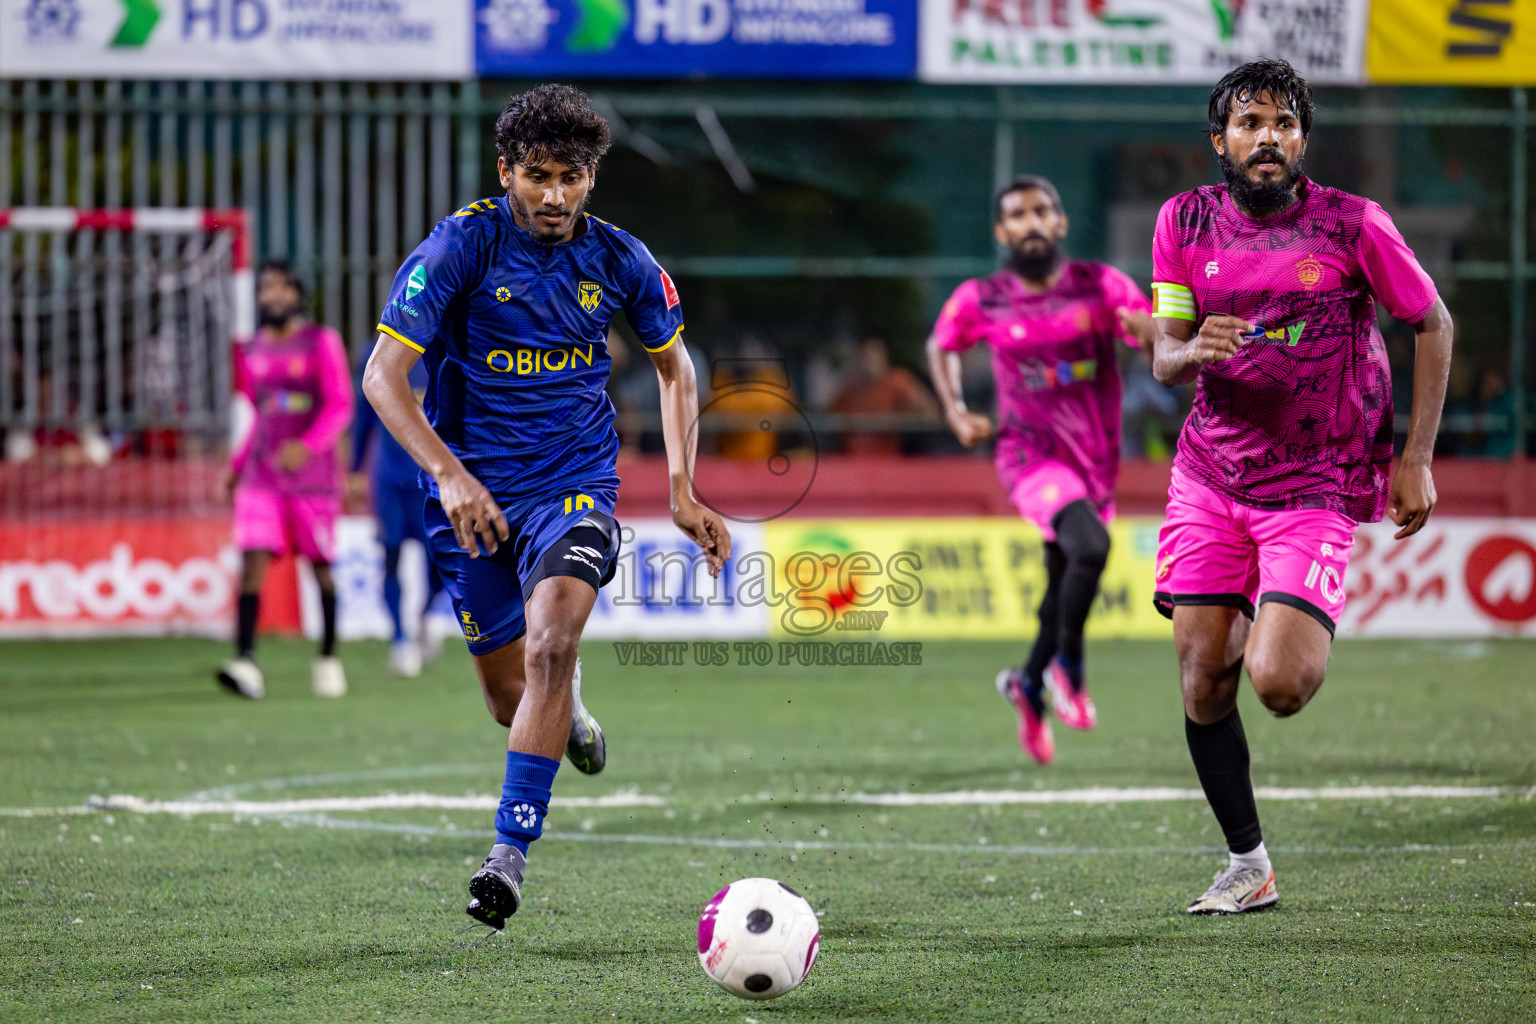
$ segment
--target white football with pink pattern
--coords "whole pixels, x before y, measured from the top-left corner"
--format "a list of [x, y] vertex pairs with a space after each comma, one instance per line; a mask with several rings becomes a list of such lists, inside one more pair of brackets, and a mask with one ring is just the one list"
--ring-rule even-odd
[[799, 986], [816, 962], [819, 944], [819, 922], [809, 903], [794, 890], [772, 878], [746, 878], [733, 883], [715, 895], [703, 911], [698, 924], [697, 947], [701, 965], [710, 978], [732, 994], [744, 999], [763, 1000], [779, 997]]

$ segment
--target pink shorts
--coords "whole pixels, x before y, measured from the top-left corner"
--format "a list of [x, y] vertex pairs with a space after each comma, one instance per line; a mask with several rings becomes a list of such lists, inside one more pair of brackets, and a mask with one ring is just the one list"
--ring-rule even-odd
[[266, 550], [279, 555], [292, 551], [313, 562], [330, 563], [335, 559], [335, 524], [340, 512], [340, 501], [336, 495], [289, 495], [266, 489], [242, 487], [236, 490], [234, 500], [234, 536], [239, 551]]
[[[1061, 462], [1053, 460], [1035, 460], [1017, 477], [1009, 498], [1023, 517], [1037, 525], [1046, 541], [1054, 541], [1056, 536], [1051, 521], [1062, 509], [1076, 501], [1089, 499], [1089, 492], [1086, 484], [1076, 470]], [[1096, 506], [1100, 516], [1106, 524], [1113, 517], [1114, 506], [1112, 501]]]
[[1159, 536], [1154, 600], [1159, 611], [1170, 618], [1175, 605], [1223, 605], [1238, 608], [1252, 619], [1257, 605], [1275, 601], [1302, 610], [1333, 632], [1345, 605], [1344, 579], [1357, 522], [1342, 514], [1327, 510], [1268, 511], [1244, 506], [1193, 480], [1174, 467], [1164, 524]]

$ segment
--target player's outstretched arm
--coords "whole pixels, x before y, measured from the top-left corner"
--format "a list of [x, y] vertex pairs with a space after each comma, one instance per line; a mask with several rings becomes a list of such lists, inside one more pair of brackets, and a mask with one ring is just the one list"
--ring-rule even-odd
[[510, 534], [503, 513], [484, 486], [474, 478], [434, 431], [416, 399], [408, 377], [421, 353], [381, 333], [363, 375], [363, 393], [382, 423], [420, 466], [433, 476], [438, 486], [440, 503], [455, 532], [460, 547], [472, 557], [478, 557], [477, 535], [487, 554], [496, 552], [498, 540], [507, 540]]
[[1251, 330], [1254, 325], [1241, 318], [1223, 315], [1209, 315], [1201, 325], [1197, 334], [1193, 320], [1170, 317], [1156, 317], [1154, 321], [1156, 328], [1153, 356], [1153, 374], [1159, 383], [1169, 387], [1186, 384], [1194, 380], [1203, 366], [1234, 356], [1241, 346], [1243, 333]]
[[1409, 430], [1402, 457], [1391, 488], [1388, 512], [1393, 522], [1401, 528], [1394, 536], [1401, 539], [1418, 532], [1427, 522], [1436, 501], [1436, 493], [1430, 468], [1447, 386], [1453, 342], [1453, 322], [1443, 300], [1438, 298], [1422, 321], [1413, 325], [1416, 337], [1416, 350], [1413, 380], [1413, 398]]
[[942, 411], [949, 427], [963, 446], [969, 448], [992, 437], [993, 424], [987, 416], [969, 411], [965, 405], [963, 394], [961, 357], [958, 353], [944, 349], [937, 334], [929, 336], [926, 348], [930, 377]]
[[661, 393], [661, 413], [671, 489], [671, 506], [674, 523], [704, 551], [711, 576], [717, 577], [731, 553], [731, 537], [722, 517], [693, 498], [691, 483], [696, 454], [697, 434], [693, 427], [699, 415], [696, 375], [680, 335], [674, 343], [650, 355], [657, 372]]

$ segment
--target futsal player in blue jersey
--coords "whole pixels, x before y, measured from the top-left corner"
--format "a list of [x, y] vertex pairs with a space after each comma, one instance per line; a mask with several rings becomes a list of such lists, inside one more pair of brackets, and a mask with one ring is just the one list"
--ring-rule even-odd
[[[595, 771], [604, 756], [601, 737], [573, 691], [579, 640], [599, 588], [613, 576], [618, 547], [615, 411], [604, 390], [611, 369], [605, 341], [612, 316], [622, 311], [657, 367], [674, 523], [702, 549], [713, 575], [730, 556], [731, 538], [722, 518], [694, 500], [690, 484], [694, 454], [687, 431], [697, 416], [696, 380], [684, 348], [678, 295], [670, 279], [636, 238], [583, 212], [612, 135], [585, 95], [569, 86], [544, 85], [512, 98], [495, 123], [502, 196], [481, 200], [443, 220], [400, 268], [379, 325], [380, 336], [365, 372], [364, 391], [383, 423], [424, 471], [428, 549], [451, 596], [493, 718], [510, 727], [505, 779], [492, 850], [470, 882], [469, 915], [500, 930], [519, 905], [528, 847], [541, 833], [562, 749], [579, 770]], [[423, 404], [415, 402], [408, 375], [419, 359], [427, 364], [428, 382]]]
[[[418, 624], [415, 639], [411, 638], [402, 615], [402, 592], [398, 569], [404, 540], [414, 540], [427, 545], [423, 521], [424, 494], [415, 462], [386, 429], [381, 431], [379, 418], [366, 398], [356, 403], [349, 488], [354, 494], [370, 492], [384, 555], [383, 597], [393, 625], [392, 666], [395, 675], [410, 679], [419, 675], [424, 661], [432, 660], [440, 646], [429, 637], [424, 617]], [[429, 559], [426, 571], [426, 599], [422, 609], [430, 608], [441, 588], [440, 577]], [[419, 362], [410, 371], [409, 380], [418, 401], [424, 396], [427, 382], [426, 366]], [[361, 472], [366, 463], [370, 469], [366, 479]]]

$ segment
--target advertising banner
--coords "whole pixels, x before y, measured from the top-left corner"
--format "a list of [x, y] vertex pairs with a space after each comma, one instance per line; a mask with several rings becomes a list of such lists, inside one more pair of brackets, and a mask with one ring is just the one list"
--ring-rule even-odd
[[228, 518], [164, 521], [85, 522], [47, 525], [0, 525], [0, 636], [157, 635], [180, 632], [225, 637], [231, 630], [237, 561]]
[[1392, 539], [1397, 528], [1388, 522], [1361, 526], [1344, 580], [1348, 602], [1337, 635], [1415, 637], [1536, 636], [1536, 520], [1505, 518], [1434, 518], [1420, 533], [1398, 542]]
[[0, 0], [0, 77], [370, 79], [452, 80], [472, 77], [471, 9], [467, 1], [423, 0]]
[[[1041, 537], [1032, 525], [1008, 518], [927, 518], [923, 519], [782, 519], [763, 525], [735, 524], [735, 555], [720, 579], [710, 579], [699, 551], [666, 518], [629, 521], [615, 579], [601, 591], [586, 636], [659, 640], [760, 638], [874, 642], [956, 638], [1032, 638], [1044, 583]], [[167, 635], [229, 636], [238, 563], [226, 518], [88, 522], [0, 527], [0, 636]], [[1346, 587], [1347, 603], [1338, 636], [1427, 637], [1536, 636], [1536, 518], [1437, 518], [1413, 538], [1395, 542], [1391, 523], [1362, 525], [1343, 581], [1320, 575], [1314, 585]], [[1125, 517], [1111, 524], [1112, 554], [1087, 628], [1090, 638], [1170, 638], [1172, 626], [1152, 608], [1158, 517]], [[336, 575], [341, 638], [388, 638], [391, 626], [382, 602], [383, 555], [371, 517], [346, 517], [338, 522]], [[424, 553], [412, 544], [401, 561], [407, 618], [412, 621], [424, 598]], [[318, 636], [318, 604], [309, 571], [300, 572], [305, 632]]]
[[[601, 590], [583, 635], [589, 638], [642, 638], [652, 640], [755, 637], [767, 636], [767, 606], [739, 593], [742, 583], [732, 563], [717, 581], [709, 577], [701, 551], [668, 519], [636, 519], [623, 522], [623, 546], [613, 580]], [[337, 554], [334, 572], [338, 594], [338, 635], [343, 639], [390, 638], [393, 628], [383, 601], [383, 552], [372, 517], [346, 515], [338, 521], [336, 533]], [[425, 600], [425, 552], [412, 541], [402, 553], [400, 571], [406, 622], [415, 623]], [[303, 621], [306, 634], [319, 637], [321, 611], [311, 573], [301, 574]], [[737, 552], [761, 551], [764, 545], [761, 526], [733, 524], [733, 539]], [[452, 607], [446, 603], [432, 610], [451, 619]], [[457, 633], [457, 624], [442, 623], [441, 631]]]
[[[1046, 588], [1042, 537], [1033, 524], [1006, 518], [778, 520], [767, 525], [768, 552], [776, 570], [780, 602], [772, 608], [770, 623], [774, 636], [837, 641], [870, 641], [955, 638], [1032, 638], [1038, 629], [1037, 608]], [[1171, 627], [1152, 604], [1158, 518], [1125, 518], [1111, 524], [1112, 552], [1087, 627], [1089, 637], [1171, 637]]]
[[919, 77], [930, 82], [1012, 83], [1036, 82], [1179, 83], [1213, 84], [1232, 67], [1260, 56], [1283, 56], [1314, 83], [1360, 83], [1367, 0], [1075, 0], [921, 0]]
[[475, 0], [475, 55], [478, 74], [489, 77], [790, 78], [817, 79], [912, 78], [916, 67], [917, 12], [913, 0]]
[[1370, 78], [1375, 82], [1409, 84], [1458, 84], [1492, 86], [1536, 85], [1536, 3], [1501, 0], [1455, 2], [1451, 0], [1372, 0], [1366, 61]]

